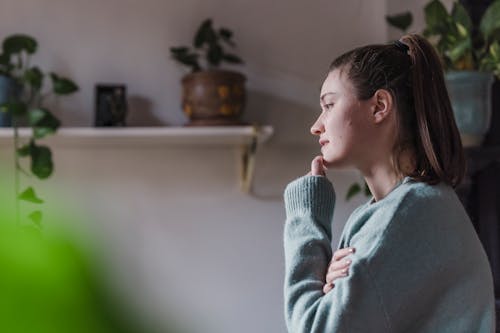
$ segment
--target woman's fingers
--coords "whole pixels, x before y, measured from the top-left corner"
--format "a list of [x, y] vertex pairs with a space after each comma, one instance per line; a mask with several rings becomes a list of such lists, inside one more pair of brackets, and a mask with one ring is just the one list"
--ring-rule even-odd
[[323, 291], [325, 294], [332, 290], [334, 288], [334, 284], [328, 283], [324, 285], [323, 290]]
[[334, 252], [331, 263], [339, 260], [350, 254], [354, 253], [355, 251], [356, 250], [352, 247], [346, 247], [348, 248], [343, 248], [338, 250]]
[[327, 283], [331, 283], [336, 279], [342, 277], [344, 277], [348, 275], [348, 267], [346, 267], [344, 268], [330, 271], [327, 275], [326, 277], [326, 281]]
[[311, 167], [311, 175], [318, 175], [325, 176], [326, 167], [324, 165], [322, 156], [317, 156], [312, 160]]
[[334, 280], [342, 277], [346, 277], [349, 273], [349, 268], [352, 261], [345, 257], [355, 252], [354, 248], [348, 247], [335, 251], [327, 271], [326, 279], [326, 283], [323, 288], [323, 291], [325, 294], [334, 288]]
[[331, 263], [328, 269], [328, 272], [336, 270], [344, 269], [345, 268], [350, 266], [351, 260], [347, 259], [343, 259], [345, 260], [336, 261]]
[[327, 283], [331, 283], [332, 282], [336, 279], [340, 277], [344, 277], [348, 275], [348, 273], [349, 267], [351, 263], [351, 260], [343, 260], [341, 261], [332, 263], [329, 267], [327, 272], [326, 279], [325, 279]]

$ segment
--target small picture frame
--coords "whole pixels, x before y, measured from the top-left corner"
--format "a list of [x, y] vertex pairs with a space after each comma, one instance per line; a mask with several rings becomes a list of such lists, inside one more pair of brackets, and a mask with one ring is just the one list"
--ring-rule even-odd
[[127, 105], [126, 92], [126, 86], [121, 84], [97, 84], [95, 88], [95, 127], [119, 127], [126, 126]]

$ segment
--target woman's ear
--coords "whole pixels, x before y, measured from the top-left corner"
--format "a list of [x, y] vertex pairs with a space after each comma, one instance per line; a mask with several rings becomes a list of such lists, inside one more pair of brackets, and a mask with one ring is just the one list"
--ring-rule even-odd
[[390, 115], [393, 109], [393, 98], [390, 92], [384, 89], [378, 89], [374, 94], [372, 98], [372, 112], [373, 120], [376, 124], [380, 123]]

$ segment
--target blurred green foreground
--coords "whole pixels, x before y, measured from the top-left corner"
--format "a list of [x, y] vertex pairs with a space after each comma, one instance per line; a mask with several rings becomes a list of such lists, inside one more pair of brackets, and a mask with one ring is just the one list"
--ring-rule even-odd
[[146, 329], [143, 322], [139, 325], [140, 320], [123, 306], [124, 297], [116, 297], [106, 288], [94, 252], [94, 257], [77, 245], [70, 233], [41, 231], [35, 229], [17, 226], [13, 214], [0, 207], [0, 333], [114, 333], [153, 332], [150, 328]]

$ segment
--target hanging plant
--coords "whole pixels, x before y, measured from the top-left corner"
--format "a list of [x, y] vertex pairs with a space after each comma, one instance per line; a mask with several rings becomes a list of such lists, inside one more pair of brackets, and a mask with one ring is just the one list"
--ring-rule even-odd
[[[23, 201], [40, 205], [43, 201], [31, 186], [21, 190], [20, 177], [21, 173], [29, 177], [33, 175], [40, 179], [45, 179], [52, 175], [54, 168], [51, 149], [47, 146], [39, 144], [38, 140], [55, 133], [61, 124], [59, 119], [44, 105], [44, 101], [51, 96], [60, 96], [74, 94], [79, 88], [72, 80], [60, 76], [55, 73], [44, 73], [39, 67], [31, 65], [31, 57], [37, 51], [38, 45], [37, 41], [30, 35], [10, 35], [4, 39], [0, 56], [0, 75], [10, 82], [10, 90], [3, 95], [8, 98], [0, 104], [0, 111], [11, 120], [13, 131], [15, 156], [14, 160], [15, 166], [16, 221], [20, 224], [20, 215], [19, 202]], [[33, 226], [39, 229], [41, 227], [42, 215], [41, 210], [36, 210], [27, 215]], [[19, 128], [21, 124], [26, 124], [31, 130], [31, 136], [26, 140], [22, 140], [19, 135]], [[49, 76], [52, 88], [44, 92], [44, 84]], [[21, 163], [23, 159], [30, 159], [30, 165], [29, 171]]]

